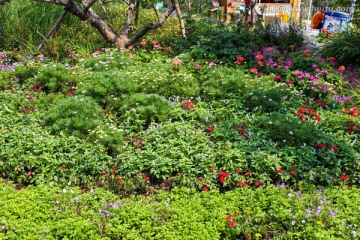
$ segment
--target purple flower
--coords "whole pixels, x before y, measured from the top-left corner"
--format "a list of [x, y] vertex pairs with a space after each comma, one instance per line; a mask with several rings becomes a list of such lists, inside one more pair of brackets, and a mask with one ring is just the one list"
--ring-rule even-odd
[[305, 217], [309, 217], [313, 215], [313, 213], [308, 209], [306, 209], [307, 216]]
[[298, 191], [296, 195], [298, 196], [296, 197], [300, 197], [302, 193], [300, 192], [302, 191]]
[[291, 223], [293, 225], [297, 224], [295, 223], [297, 222], [293, 220]]
[[329, 90], [329, 86], [324, 86], [323, 89], [324, 91], [328, 91]]
[[320, 69], [318, 68], [317, 67], [315, 71], [317, 72], [320, 72]]
[[292, 64], [292, 62], [290, 60], [286, 62], [286, 64], [287, 66], [291, 66]]
[[322, 71], [323, 74], [327, 74], [328, 72], [329, 71], [325, 69], [323, 70]]
[[312, 63], [312, 67], [315, 68], [318, 66], [314, 63], [313, 65]]
[[319, 207], [316, 207], [316, 211], [315, 212], [317, 215], [320, 214], [321, 210], [321, 206], [317, 206]]
[[332, 209], [329, 211], [332, 216], [335, 217], [336, 217], [336, 215], [333, 209]]
[[7, 57], [7, 56], [4, 52], [0, 52], [0, 60], [1, 58], [6, 59]]

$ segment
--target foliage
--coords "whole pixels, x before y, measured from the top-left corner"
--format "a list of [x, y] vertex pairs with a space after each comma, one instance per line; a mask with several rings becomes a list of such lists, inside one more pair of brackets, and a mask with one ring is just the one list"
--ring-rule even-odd
[[255, 238], [311, 238], [316, 239], [322, 237], [348, 239], [357, 238], [359, 221], [358, 219], [359, 189], [335, 188], [318, 189], [314, 186], [305, 185], [298, 190], [291, 190], [282, 185], [278, 187], [272, 186], [266, 189], [258, 189], [254, 190], [246, 188], [224, 194], [214, 191], [203, 192], [199, 193], [191, 190], [175, 188], [169, 193], [160, 191], [148, 197], [142, 196], [122, 199], [118, 196], [97, 188], [84, 192], [76, 187], [68, 186], [62, 188], [45, 185], [18, 190], [14, 189], [10, 184], [1, 182], [1, 188], [4, 193], [0, 197], [3, 206], [0, 210], [0, 221], [3, 229], [0, 233], [1, 239], [36, 238], [56, 239], [63, 238], [90, 239], [144, 239], [151, 238], [168, 239], [240, 239], [248, 237]]
[[322, 50], [322, 54], [328, 57], [332, 56], [336, 56], [337, 64], [342, 65], [347, 65], [351, 64], [355, 66], [359, 66], [360, 64], [359, 58], [360, 54], [360, 46], [359, 48], [360, 40], [360, 30], [351, 30], [349, 31], [345, 31], [338, 36], [334, 38], [334, 39], [327, 47]]
[[54, 133], [59, 133], [64, 132], [80, 138], [84, 138], [89, 132], [91, 130], [100, 125], [99, 117], [101, 110], [94, 100], [88, 97], [81, 97], [75, 96], [73, 97], [63, 98], [53, 104], [49, 109], [44, 115], [44, 124], [50, 127], [49, 129]]

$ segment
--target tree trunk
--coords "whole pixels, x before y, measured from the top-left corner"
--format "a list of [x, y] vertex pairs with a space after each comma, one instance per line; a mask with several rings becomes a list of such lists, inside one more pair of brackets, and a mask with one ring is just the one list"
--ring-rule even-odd
[[83, 1], [83, 10], [72, 0], [34, 0], [40, 2], [54, 4], [65, 6], [65, 10], [70, 13], [76, 16], [84, 21], [88, 21], [92, 26], [98, 30], [98, 31], [106, 41], [112, 43], [116, 48], [121, 49], [125, 48], [131, 45], [143, 37], [147, 33], [151, 30], [161, 27], [167, 19], [175, 9], [175, 5], [174, 0], [168, 0], [171, 4], [170, 9], [166, 12], [161, 20], [157, 22], [153, 23], [149, 23], [141, 30], [132, 37], [128, 37], [132, 30], [132, 25], [136, 2], [135, 0], [129, 0], [129, 5], [126, 16], [123, 29], [120, 34], [116, 34], [90, 7], [97, 1], [93, 0], [91, 2]]

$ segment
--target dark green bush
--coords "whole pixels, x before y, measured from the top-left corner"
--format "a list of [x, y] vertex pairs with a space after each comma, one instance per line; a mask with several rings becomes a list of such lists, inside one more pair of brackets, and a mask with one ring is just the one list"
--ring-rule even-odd
[[313, 145], [318, 140], [321, 135], [320, 130], [314, 125], [316, 124], [306, 121], [301, 121], [300, 119], [288, 114], [273, 113], [268, 117], [259, 123], [259, 125], [264, 131], [265, 137], [283, 146], [285, 145], [292, 146], [299, 146], [305, 143], [309, 145]]
[[80, 97], [77, 96], [73, 97], [69, 97], [61, 99], [53, 104], [45, 113], [44, 118], [44, 124], [49, 127], [50, 131], [54, 133], [58, 133], [62, 132], [78, 137], [83, 138], [88, 135], [90, 130], [94, 129], [96, 127], [101, 123], [99, 119], [100, 118], [101, 110], [99, 106], [92, 98], [86, 97]]
[[351, 64], [354, 66], [360, 66], [360, 30], [351, 30], [349, 31], [345, 31], [341, 33], [338, 37], [335, 37], [333, 41], [323, 49], [321, 53], [327, 57], [335, 57], [337, 65], [346, 65]]
[[123, 102], [124, 104], [121, 109], [121, 112], [125, 113], [123, 118], [130, 117], [133, 115], [136, 115], [140, 121], [143, 121], [143, 126], [145, 129], [153, 122], [159, 123], [160, 122], [165, 121], [168, 117], [171, 107], [169, 102], [164, 98], [156, 94], [145, 94], [139, 93], [131, 96]]
[[62, 64], [56, 63], [52, 63], [48, 66], [40, 70], [35, 77], [26, 80], [27, 84], [34, 84], [32, 85], [41, 84], [41, 91], [45, 91], [47, 93], [53, 93], [60, 92], [65, 94], [70, 92], [76, 89], [76, 85], [81, 79], [77, 73], [72, 69], [67, 68]]

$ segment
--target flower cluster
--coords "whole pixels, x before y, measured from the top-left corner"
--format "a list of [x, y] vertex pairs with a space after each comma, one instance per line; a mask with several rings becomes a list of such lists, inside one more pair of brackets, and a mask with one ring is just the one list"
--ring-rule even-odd
[[345, 112], [343, 113], [349, 113], [349, 115], [353, 117], [358, 116], [360, 116], [360, 111], [358, 111], [358, 110], [356, 107], [354, 108], [350, 110], [349, 111], [346, 107], [343, 111]]
[[297, 112], [296, 115], [302, 120], [307, 120], [314, 119], [318, 121], [322, 118], [320, 116], [317, 112], [315, 108], [307, 108], [303, 106], [301, 106]]
[[353, 121], [349, 121], [347, 122], [348, 130], [346, 130], [350, 133], [354, 133], [359, 131], [360, 130], [360, 126]]
[[236, 125], [233, 126], [233, 130], [238, 131], [239, 131], [241, 137], [249, 138], [250, 136], [251, 135], [247, 132], [246, 128], [248, 124], [245, 122], [243, 122], [240, 127]]
[[[320, 149], [326, 149], [326, 147], [324, 143], [315, 143], [314, 146], [315, 148]], [[340, 149], [338, 147], [334, 145], [331, 145], [327, 147], [328, 150], [337, 151]]]
[[195, 107], [195, 103], [188, 100], [184, 100], [182, 103], [182, 108], [190, 110], [194, 108]]

